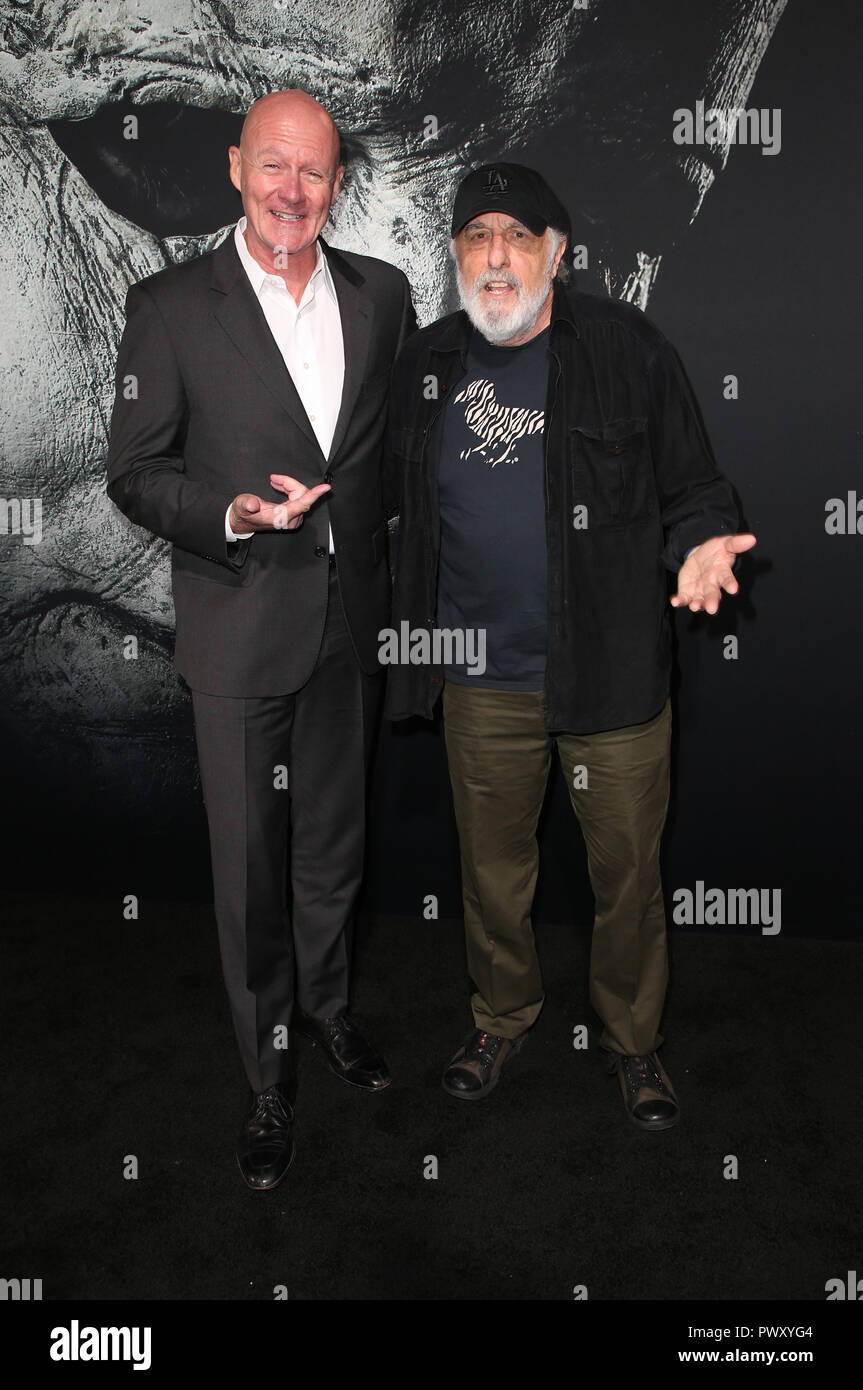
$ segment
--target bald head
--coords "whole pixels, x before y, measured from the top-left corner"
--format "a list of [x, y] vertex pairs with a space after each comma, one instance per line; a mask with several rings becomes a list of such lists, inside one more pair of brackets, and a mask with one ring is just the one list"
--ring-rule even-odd
[[244, 158], [254, 159], [255, 153], [262, 141], [266, 141], [268, 133], [281, 133], [311, 140], [329, 151], [332, 175], [339, 165], [340, 138], [335, 122], [322, 105], [309, 94], [300, 89], [287, 89], [266, 94], [253, 103], [246, 115], [240, 136], [240, 150]]

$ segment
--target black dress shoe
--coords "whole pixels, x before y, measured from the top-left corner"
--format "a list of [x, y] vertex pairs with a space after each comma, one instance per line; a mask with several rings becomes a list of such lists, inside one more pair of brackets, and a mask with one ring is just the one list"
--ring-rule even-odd
[[663, 1130], [674, 1126], [679, 1121], [679, 1106], [670, 1080], [655, 1052], [643, 1055], [628, 1055], [609, 1051], [608, 1073], [618, 1075], [625, 1107], [630, 1119], [642, 1129], [653, 1131]]
[[374, 1092], [382, 1090], [391, 1084], [391, 1077], [385, 1062], [366, 1041], [352, 1020], [344, 1013], [334, 1018], [319, 1020], [298, 1012], [293, 1027], [325, 1051], [331, 1071], [352, 1085]]
[[236, 1156], [241, 1171], [249, 1187], [255, 1190], [269, 1190], [276, 1187], [291, 1166], [295, 1152], [292, 1133], [294, 1116], [286, 1085], [277, 1084], [258, 1094], [253, 1093], [249, 1112], [240, 1133]]
[[525, 1041], [526, 1033], [515, 1039], [511, 1039], [474, 1029], [453, 1057], [442, 1078], [442, 1086], [450, 1094], [458, 1098], [468, 1100], [479, 1099], [490, 1093], [496, 1085], [505, 1062], [519, 1052]]

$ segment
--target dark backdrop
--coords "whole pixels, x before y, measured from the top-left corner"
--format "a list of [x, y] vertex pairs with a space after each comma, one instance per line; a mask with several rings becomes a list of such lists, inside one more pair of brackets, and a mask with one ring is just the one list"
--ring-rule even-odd
[[[860, 534], [828, 535], [824, 504], [859, 487], [859, 318], [856, 70], [861, 27], [853, 3], [810, 6], [790, 1], [761, 57], [745, 106], [781, 110], [781, 151], [766, 157], [758, 147], [734, 147], [697, 213], [670, 135], [674, 110], [702, 93], [694, 74], [714, 68], [692, 6], [613, 3], [595, 8], [599, 27], [559, 59], [555, 84], [500, 122], [500, 92], [532, 92], [530, 43], [504, 44], [498, 83], [476, 79], [464, 95], [471, 62], [447, 62], [428, 37], [411, 48], [414, 86], [375, 96], [360, 65], [352, 72], [366, 103], [352, 128], [349, 99], [332, 96], [352, 157], [353, 202], [332, 240], [358, 248], [373, 188], [423, 161], [424, 178], [409, 191], [416, 219], [394, 217], [376, 254], [390, 254], [415, 281], [423, 322], [453, 303], [444, 260], [430, 261], [423, 239], [441, 234], [452, 185], [467, 164], [506, 153], [536, 162], [568, 202], [591, 260], [582, 284], [638, 297], [625, 283], [638, 249], [662, 256], [646, 310], [679, 348], [699, 397], [720, 465], [736, 485], [759, 545], [741, 567], [743, 593], [715, 618], [677, 614], [674, 795], [666, 843], [666, 891], [693, 886], [782, 890], [782, 932], [834, 936], [859, 934], [863, 899], [859, 848]], [[232, 97], [178, 106], [173, 88], [139, 103], [129, 88], [88, 112], [70, 97], [42, 124], [36, 153], [50, 174], [52, 158], [112, 213], [106, 221], [68, 214], [66, 185], [59, 194], [63, 286], [76, 312], [63, 350], [92, 335], [94, 416], [85, 440], [69, 414], [68, 434], [44, 417], [42, 407], [71, 387], [43, 370], [50, 339], [34, 285], [44, 274], [24, 196], [4, 210], [18, 251], [9, 287], [16, 357], [5, 375], [4, 496], [45, 494], [46, 536], [55, 502], [55, 529], [44, 552], [2, 535], [7, 617], [2, 691], [7, 783], [7, 881], [17, 887], [207, 897], [208, 861], [186, 697], [170, 674], [170, 615], [164, 612], [164, 553], [139, 534], [131, 560], [123, 520], [106, 514], [95, 555], [84, 517], [109, 506], [101, 495], [110, 383], [125, 286], [173, 256], [202, 250], [207, 241], [167, 242], [223, 227], [240, 213], [226, 178], [224, 152], [255, 89], [228, 77]], [[375, 772], [367, 908], [420, 917], [425, 896], [435, 894], [441, 917], [460, 912], [457, 848], [440, 730], [414, 722], [383, 730]], [[543, 816], [538, 920], [589, 925], [592, 907], [582, 848], [558, 769]], [[386, 131], [440, 109], [446, 148], [417, 146], [387, 158]], [[97, 261], [111, 245], [110, 271], [101, 282], [106, 330], [90, 323], [92, 292], [74, 276], [75, 256]], [[73, 516], [60, 514], [60, 492], [39, 471], [59, 462], [77, 487], [83, 467], [90, 479]], [[66, 606], [60, 618], [33, 578], [45, 558], [61, 570]], [[142, 134], [132, 153], [117, 143], [118, 115], [139, 113]], [[69, 90], [87, 90], [89, 57], [74, 50], [65, 68]], [[124, 229], [133, 225], [158, 239], [150, 259], [127, 252]], [[9, 90], [10, 124], [32, 141], [35, 119]], [[445, 23], [446, 5], [400, 6], [395, 30], [433, 12]], [[783, 6], [727, 4], [704, 7], [728, 20], [743, 10], [777, 17]], [[16, 35], [17, 55], [60, 42], [50, 35]], [[140, 638], [141, 659], [123, 663], [117, 651], [129, 633]], [[42, 372], [42, 394], [19, 386], [27, 372]], [[739, 399], [723, 399], [723, 379], [738, 377]], [[108, 611], [125, 589], [133, 598], [115, 620]], [[738, 660], [723, 659], [727, 634], [738, 638]], [[285, 78], [328, 94], [287, 65]], [[123, 587], [130, 565], [140, 565], [145, 578]], [[97, 581], [116, 562], [110, 587]]]

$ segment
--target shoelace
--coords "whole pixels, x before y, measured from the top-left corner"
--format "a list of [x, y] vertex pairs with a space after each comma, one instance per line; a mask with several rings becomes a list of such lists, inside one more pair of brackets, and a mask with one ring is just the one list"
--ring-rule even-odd
[[251, 1122], [261, 1122], [268, 1119], [272, 1111], [276, 1110], [280, 1111], [280, 1117], [286, 1119], [290, 1118], [290, 1111], [282, 1097], [276, 1091], [268, 1091], [257, 1095], [255, 1109], [251, 1118]]
[[343, 1015], [339, 1017], [331, 1020], [327, 1020], [324, 1030], [331, 1038], [340, 1032], [349, 1033], [356, 1033], [356, 1027], [350, 1019]]
[[465, 1060], [468, 1060], [471, 1054], [475, 1055], [482, 1065], [486, 1060], [494, 1064], [502, 1046], [504, 1039], [496, 1035], [491, 1035], [486, 1032], [482, 1032], [478, 1040], [466, 1047]]
[[[668, 1091], [657, 1065], [649, 1055], [631, 1057], [629, 1060], [638, 1067], [641, 1085], [652, 1086], [661, 1095], [669, 1095]], [[634, 1080], [630, 1072], [630, 1086]], [[638, 1085], [634, 1089], [639, 1089]]]

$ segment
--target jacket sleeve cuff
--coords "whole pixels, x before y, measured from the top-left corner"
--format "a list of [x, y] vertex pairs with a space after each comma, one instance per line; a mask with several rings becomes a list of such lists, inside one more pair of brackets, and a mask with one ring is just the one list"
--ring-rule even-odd
[[732, 534], [734, 529], [725, 518], [716, 517], [711, 524], [711, 518], [703, 517], [674, 527], [668, 535], [662, 558], [667, 569], [676, 575], [691, 551], [711, 537]]
[[220, 509], [219, 515], [220, 523], [218, 538], [212, 543], [212, 547], [197, 548], [197, 553], [206, 559], [236, 571], [241, 569], [245, 564], [251, 544], [252, 532], [249, 537], [237, 535], [229, 529], [228, 518], [232, 502], [229, 502], [224, 510]]
[[254, 532], [244, 533], [235, 533], [230, 526], [229, 519], [232, 503], [229, 503], [225, 513], [225, 521], [224, 525], [225, 537], [224, 562], [233, 570], [238, 570], [244, 567]]
[[226, 509], [225, 518], [225, 537], [228, 542], [250, 539], [254, 534], [254, 532], [240, 533], [235, 533], [230, 524], [230, 514], [233, 503], [230, 503]]

